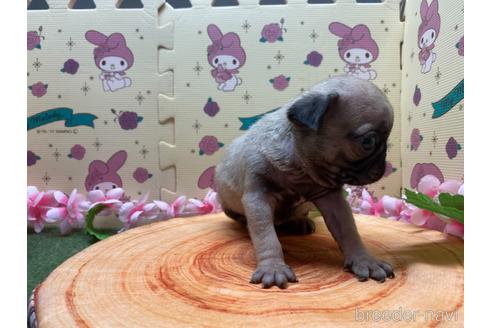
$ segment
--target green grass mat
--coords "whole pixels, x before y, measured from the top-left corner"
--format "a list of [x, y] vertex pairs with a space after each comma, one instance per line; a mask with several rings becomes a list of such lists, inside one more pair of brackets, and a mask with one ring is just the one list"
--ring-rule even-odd
[[61, 236], [57, 227], [52, 228], [45, 228], [41, 233], [37, 234], [32, 230], [28, 228], [27, 235], [27, 297], [29, 298], [33, 289], [40, 283], [59, 265], [64, 261], [78, 252], [91, 245], [97, 240], [93, 237], [88, 235], [82, 230], [77, 230], [66, 236]]

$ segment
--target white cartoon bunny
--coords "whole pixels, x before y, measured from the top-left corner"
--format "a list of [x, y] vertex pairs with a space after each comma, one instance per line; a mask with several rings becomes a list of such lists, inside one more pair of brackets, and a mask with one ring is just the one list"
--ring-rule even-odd
[[208, 46], [207, 51], [208, 63], [215, 68], [211, 72], [212, 76], [218, 84], [218, 89], [227, 92], [234, 91], [236, 87], [242, 83], [242, 80], [236, 75], [239, 73], [238, 68], [242, 67], [246, 60], [246, 54], [240, 43], [240, 38], [236, 33], [230, 32], [223, 35], [219, 28], [215, 24], [210, 24], [207, 29], [208, 34], [212, 42], [212, 44]]
[[418, 45], [420, 49], [419, 56], [419, 61], [421, 65], [421, 73], [427, 73], [431, 71], [432, 65], [436, 59], [436, 54], [433, 50], [435, 46], [435, 42], [439, 33], [441, 21], [440, 20], [440, 16], [438, 12], [438, 0], [433, 0], [430, 6], [427, 4], [427, 0], [422, 0], [420, 8], [420, 13], [422, 21], [418, 29]]
[[131, 86], [132, 81], [128, 76], [127, 78], [125, 71], [129, 69], [134, 63], [134, 59], [132, 51], [126, 46], [126, 42], [124, 36], [120, 33], [112, 33], [109, 37], [99, 32], [92, 30], [86, 32], [85, 37], [89, 42], [98, 46], [94, 50], [94, 58], [96, 66], [102, 71], [99, 78], [102, 82], [104, 92], [105, 91], [114, 91]]
[[339, 22], [334, 22], [329, 25], [330, 32], [341, 38], [338, 42], [338, 49], [340, 58], [346, 63], [344, 70], [347, 74], [366, 80], [374, 80], [377, 76], [377, 72], [373, 69], [371, 67], [370, 63], [374, 62], [378, 57], [379, 51], [377, 43], [371, 36], [369, 28], [363, 24], [359, 24], [352, 28]]

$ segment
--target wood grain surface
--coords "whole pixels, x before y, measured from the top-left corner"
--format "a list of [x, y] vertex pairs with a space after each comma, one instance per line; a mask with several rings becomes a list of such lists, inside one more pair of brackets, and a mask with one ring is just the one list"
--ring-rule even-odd
[[255, 264], [254, 252], [246, 230], [237, 223], [221, 214], [177, 219], [136, 228], [97, 243], [74, 256], [58, 267], [37, 289], [35, 295], [36, 310], [39, 327], [308, 327], [365, 327], [374, 325], [386, 327], [463, 326], [463, 241], [443, 234], [402, 223], [366, 216], [356, 216], [358, 228], [369, 250], [395, 267], [396, 278], [382, 283], [372, 281], [360, 282], [342, 270], [342, 256], [320, 217], [316, 218], [317, 232], [308, 236], [280, 236], [287, 262], [296, 272], [299, 281], [282, 291], [276, 287], [265, 289], [249, 283]]

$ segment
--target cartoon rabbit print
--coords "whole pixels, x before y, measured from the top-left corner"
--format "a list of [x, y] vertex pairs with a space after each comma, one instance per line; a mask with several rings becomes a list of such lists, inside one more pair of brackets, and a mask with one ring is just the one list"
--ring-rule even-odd
[[131, 86], [132, 82], [130, 78], [126, 76], [125, 71], [132, 67], [134, 62], [134, 57], [132, 51], [127, 47], [125, 37], [120, 33], [112, 33], [111, 35], [107, 36], [95, 30], [86, 31], [85, 38], [91, 43], [97, 46], [93, 51], [95, 64], [101, 71], [99, 78], [102, 82], [103, 90], [113, 92], [123, 88]]
[[212, 44], [208, 46], [207, 51], [208, 62], [214, 68], [210, 71], [212, 76], [218, 84], [217, 89], [226, 92], [230, 92], [234, 91], [236, 87], [242, 83], [241, 79], [237, 74], [239, 73], [238, 69], [244, 65], [246, 60], [246, 54], [244, 50], [241, 46], [241, 42], [239, 37], [235, 32], [230, 32], [223, 35], [219, 28], [215, 24], [210, 24], [207, 28], [208, 34], [212, 42]]
[[377, 72], [373, 69], [371, 67], [370, 63], [374, 62], [378, 57], [379, 53], [379, 49], [377, 43], [371, 36], [369, 28], [363, 24], [359, 24], [352, 28], [339, 22], [334, 22], [329, 25], [329, 31], [335, 35], [341, 38], [337, 44], [340, 58], [346, 63], [344, 70], [347, 74], [366, 80], [374, 80], [377, 76]]
[[85, 186], [87, 191], [96, 190], [100, 190], [106, 194], [109, 191], [116, 188], [121, 188], [123, 184], [121, 177], [117, 172], [124, 164], [127, 158], [127, 154], [125, 150], [121, 150], [112, 155], [107, 162], [99, 160], [95, 160], [90, 163], [88, 170], [88, 174], [85, 181]]
[[421, 72], [426, 73], [431, 72], [432, 66], [436, 59], [436, 54], [433, 50], [435, 46], [435, 42], [439, 33], [441, 23], [440, 16], [438, 12], [438, 0], [433, 0], [429, 7], [427, 0], [422, 0], [420, 8], [420, 14], [422, 21], [418, 29], [418, 45], [420, 49], [419, 56], [419, 61], [421, 65]]

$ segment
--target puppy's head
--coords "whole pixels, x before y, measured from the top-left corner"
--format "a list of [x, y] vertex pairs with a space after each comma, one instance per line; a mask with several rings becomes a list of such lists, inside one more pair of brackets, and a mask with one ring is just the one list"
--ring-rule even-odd
[[326, 186], [338, 186], [343, 184], [358, 185], [370, 184], [380, 179], [384, 175], [387, 145], [387, 141], [393, 125], [393, 109], [386, 96], [375, 85], [370, 82], [351, 77], [344, 76], [330, 79], [315, 86], [310, 91], [294, 100], [287, 108], [287, 115], [296, 135], [296, 152], [302, 159], [304, 168], [319, 179]]

